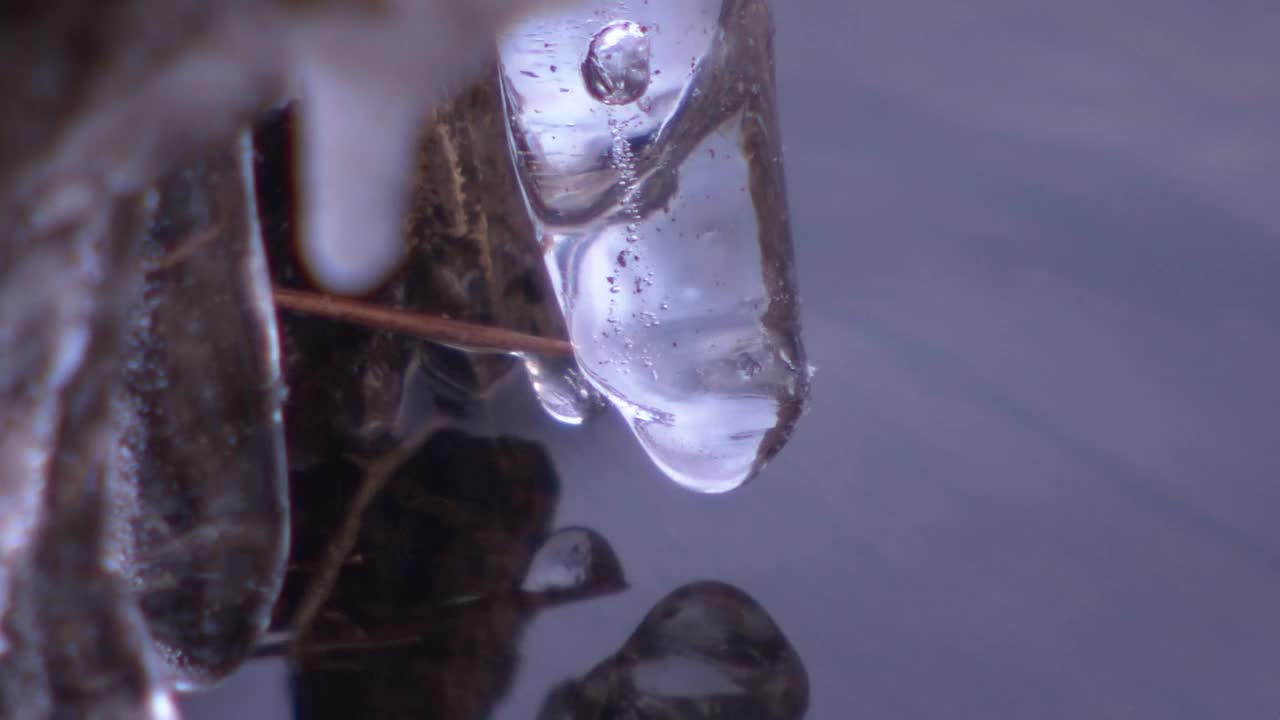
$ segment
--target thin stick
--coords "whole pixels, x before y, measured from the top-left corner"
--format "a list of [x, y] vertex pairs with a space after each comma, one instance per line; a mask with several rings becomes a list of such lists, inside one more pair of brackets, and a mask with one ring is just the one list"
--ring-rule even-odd
[[307, 587], [290, 623], [293, 634], [289, 642], [289, 653], [295, 657], [300, 657], [305, 646], [305, 641], [322, 607], [331, 595], [342, 569], [355, 547], [365, 511], [395, 473], [440, 427], [439, 422], [428, 422], [393, 450], [365, 467], [359, 488], [347, 509], [341, 526], [325, 550], [320, 567]]
[[288, 310], [417, 336], [428, 340], [472, 350], [496, 352], [527, 352], [547, 356], [572, 357], [572, 346], [567, 341], [449, 319], [437, 316], [402, 310], [325, 294], [274, 287], [273, 292], [277, 306]]

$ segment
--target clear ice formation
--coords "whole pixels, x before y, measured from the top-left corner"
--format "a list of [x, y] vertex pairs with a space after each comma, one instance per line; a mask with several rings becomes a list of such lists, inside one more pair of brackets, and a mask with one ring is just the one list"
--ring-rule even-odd
[[586, 1], [526, 21], [499, 38], [499, 47], [514, 163], [577, 357], [586, 378], [624, 415], [640, 443], [659, 468], [682, 486], [708, 493], [729, 491], [753, 477], [782, 447], [798, 419], [808, 393], [809, 372], [801, 340], [774, 96], [771, 19], [764, 0], [656, 0], [644, 2]]
[[171, 720], [176, 714], [152, 652], [145, 622], [123, 579], [108, 566], [107, 525], [111, 507], [102, 462], [113, 442], [109, 421], [128, 302], [139, 282], [138, 257], [145, 212], [139, 197], [113, 198], [100, 184], [77, 176], [52, 182], [47, 195], [30, 204], [0, 192], [0, 719], [27, 720], [58, 718], [129, 718]]
[[156, 203], [147, 238], [148, 271], [131, 330], [122, 391], [116, 402], [120, 439], [110, 478], [113, 504], [110, 531], [114, 564], [130, 584], [165, 669], [166, 680], [181, 691], [207, 686], [231, 672], [253, 649], [265, 628], [283, 581], [288, 545], [287, 477], [281, 410], [284, 395], [274, 311], [254, 200], [251, 144], [246, 131], [238, 143], [227, 145], [163, 178], [153, 191]]
[[523, 361], [530, 384], [545, 412], [554, 419], [567, 425], [580, 425], [604, 404], [599, 392], [586, 380], [580, 366], [571, 358], [548, 358], [525, 353], [518, 354]]

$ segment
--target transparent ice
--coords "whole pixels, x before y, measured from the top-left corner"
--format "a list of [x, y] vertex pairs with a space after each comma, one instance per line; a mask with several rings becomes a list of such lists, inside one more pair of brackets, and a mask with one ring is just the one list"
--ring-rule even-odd
[[580, 2], [522, 23], [500, 38], [502, 72], [515, 165], [577, 357], [586, 378], [622, 413], [651, 459], [678, 484], [703, 492], [729, 491], [754, 476], [784, 444], [800, 414], [808, 391], [809, 373], [801, 341], [773, 91], [772, 24], [762, 0], [656, 0], [652, 2]]
[[524, 353], [520, 353], [530, 384], [544, 409], [551, 417], [567, 425], [581, 425], [585, 420], [594, 415], [603, 402], [598, 392], [585, 378], [581, 369], [572, 358], [549, 358]]
[[158, 181], [154, 194], [157, 200], [147, 239], [150, 269], [130, 333], [123, 385], [116, 401], [120, 440], [111, 468], [111, 559], [134, 593], [170, 683], [182, 691], [206, 686], [228, 675], [254, 648], [281, 588], [288, 546], [288, 507], [281, 405], [283, 397], [275, 319], [253, 197], [251, 146], [246, 132], [235, 145], [207, 155]]

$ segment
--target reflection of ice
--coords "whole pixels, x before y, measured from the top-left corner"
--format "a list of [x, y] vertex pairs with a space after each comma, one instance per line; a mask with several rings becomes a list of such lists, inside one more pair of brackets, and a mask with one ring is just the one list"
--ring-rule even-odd
[[[805, 399], [809, 378], [800, 339], [772, 89], [771, 27], [766, 7], [758, 0], [668, 0], [646, 4], [630, 16], [611, 2], [578, 3], [561, 16], [544, 15], [516, 28], [499, 43], [516, 165], [579, 362], [586, 376], [627, 418], [652, 461], [679, 484], [704, 492], [730, 491], [754, 475], [786, 441]], [[587, 59], [603, 33], [619, 27], [642, 33], [647, 57], [648, 88], [631, 102], [600, 102], [600, 71]], [[612, 87], [638, 87], [638, 52], [613, 73]]]
[[610, 544], [594, 530], [582, 527], [572, 527], [559, 530], [544, 542], [534, 554], [520, 588], [523, 592], [537, 594], [578, 594], [620, 590], [626, 585], [620, 562]]
[[743, 591], [727, 584], [707, 581], [690, 584], [670, 593], [651, 610], [620, 651], [597, 666], [582, 679], [565, 683], [551, 692], [539, 715], [540, 720], [582, 720], [603, 717], [697, 720], [799, 720], [808, 707], [808, 679], [802, 661], [765, 610]]

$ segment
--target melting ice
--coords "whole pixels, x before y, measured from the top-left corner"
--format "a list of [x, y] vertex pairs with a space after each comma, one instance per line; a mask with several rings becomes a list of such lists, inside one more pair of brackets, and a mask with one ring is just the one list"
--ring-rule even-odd
[[807, 397], [809, 374], [801, 341], [773, 90], [772, 25], [763, 0], [656, 0], [647, 3], [579, 2], [558, 15], [544, 14], [512, 29], [499, 42], [514, 161], [578, 359], [586, 378], [624, 415], [652, 461], [679, 484], [703, 492], [729, 491], [751, 478], [786, 442]]

